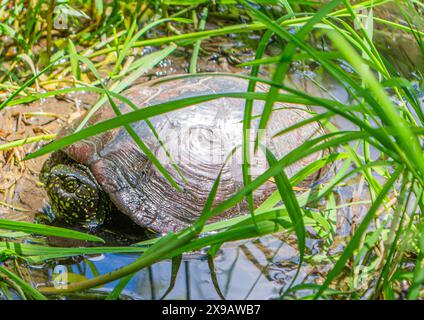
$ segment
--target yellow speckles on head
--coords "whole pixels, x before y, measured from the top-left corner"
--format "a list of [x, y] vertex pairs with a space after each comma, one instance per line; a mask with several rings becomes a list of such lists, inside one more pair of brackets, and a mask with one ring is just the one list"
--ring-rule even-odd
[[103, 205], [103, 199], [99, 189], [95, 183], [90, 183], [89, 178], [81, 171], [69, 169], [66, 170], [56, 170], [55, 174], [50, 176], [47, 186], [47, 190], [54, 210], [57, 217], [69, 224], [81, 224], [85, 225], [87, 223], [91, 225], [101, 223], [105, 220], [105, 216], [109, 215], [108, 211], [109, 207]]

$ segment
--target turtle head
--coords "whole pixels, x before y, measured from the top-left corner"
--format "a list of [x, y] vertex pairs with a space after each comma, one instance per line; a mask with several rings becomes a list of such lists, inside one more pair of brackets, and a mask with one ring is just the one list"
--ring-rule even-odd
[[89, 228], [97, 227], [104, 223], [106, 218], [110, 217], [110, 210], [109, 201], [105, 193], [98, 184], [89, 170], [82, 165], [74, 164], [57, 164], [48, 171], [44, 173], [43, 181], [50, 199], [52, 208], [56, 218], [64, 221], [69, 224], [77, 224]]

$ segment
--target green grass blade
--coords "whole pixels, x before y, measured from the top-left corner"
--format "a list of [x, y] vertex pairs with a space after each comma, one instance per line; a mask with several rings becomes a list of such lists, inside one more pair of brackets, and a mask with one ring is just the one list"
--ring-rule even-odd
[[5, 268], [1, 266], [0, 267], [0, 273], [4, 274], [5, 276], [9, 278], [13, 281], [21, 288], [27, 293], [35, 299], [38, 300], [47, 300], [47, 298], [42, 294], [35, 289], [30, 285], [23, 280], [12, 272]]
[[33, 233], [43, 235], [54, 236], [68, 238], [104, 243], [104, 240], [99, 237], [92, 235], [62, 228], [50, 226], [36, 224], [27, 222], [17, 222], [9, 220], [4, 219], [0, 219], [0, 229], [5, 229], [9, 230], [20, 231], [28, 233]]
[[172, 265], [170, 282], [168, 288], [159, 300], [164, 300], [168, 294], [172, 291], [175, 285], [178, 273], [181, 265], [182, 259], [182, 255], [179, 255], [172, 258]]
[[[306, 237], [306, 232], [304, 223], [303, 218], [302, 210], [299, 205], [291, 183], [284, 171], [283, 168], [279, 173], [274, 176], [276, 185], [279, 192], [282, 200], [287, 210], [289, 215], [297, 237], [297, 241], [299, 253], [299, 259], [297, 271], [289, 287], [290, 288], [292, 286], [298, 275], [303, 262], [305, 249]], [[277, 161], [275, 157], [269, 149], [265, 150], [267, 160], [270, 166], [275, 165]]]
[[[296, 49], [296, 43], [293, 42], [289, 42], [283, 52], [281, 59], [277, 65], [273, 75], [272, 81], [278, 83], [282, 83], [288, 70], [292, 57]], [[325, 6], [302, 26], [302, 28], [297, 32], [295, 36], [301, 42], [306, 35], [313, 27], [317, 23], [326, 15], [332, 11], [340, 2], [340, 0], [333, 0]], [[272, 112], [273, 106], [276, 100], [278, 93], [278, 88], [272, 87], [269, 90], [265, 105], [262, 114], [259, 125], [259, 130], [265, 129]], [[246, 6], [256, 19], [266, 25], [269, 30], [281, 29], [280, 25], [279, 25], [270, 19], [264, 14], [250, 5], [246, 1], [242, 0], [240, 2]], [[260, 135], [258, 135], [255, 144], [255, 150], [259, 143]]]
[[324, 282], [317, 293], [315, 297], [317, 298], [328, 288], [331, 283], [341, 272], [345, 266], [347, 262], [357, 248], [361, 240], [378, 209], [381, 205], [384, 199], [390, 190], [393, 186], [397, 179], [404, 169], [402, 166], [399, 166], [386, 183], [380, 193], [363, 219], [360, 225], [357, 227], [355, 232], [351, 239], [347, 245], [344, 249], [340, 257], [333, 268], [328, 274]]
[[[201, 39], [200, 39], [195, 42], [195, 44], [193, 48], [192, 59], [191, 57], [189, 72], [193, 74], [197, 72], [197, 62], [200, 49], [201, 45]], [[199, 31], [203, 31], [205, 27], [207, 19], [208, 13], [208, 9], [209, 8], [205, 7], [202, 12], [202, 16], [201, 20], [199, 24]]]

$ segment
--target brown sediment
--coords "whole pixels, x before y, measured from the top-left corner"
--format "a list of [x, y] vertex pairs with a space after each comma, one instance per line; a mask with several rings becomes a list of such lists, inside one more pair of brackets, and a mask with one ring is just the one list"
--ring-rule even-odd
[[[25, 155], [37, 149], [43, 141], [0, 151], [0, 217], [10, 219], [24, 221], [31, 221], [36, 211], [43, 207], [43, 203], [46, 195], [38, 176], [44, 162], [48, 156], [26, 161], [21, 161]], [[0, 135], [0, 145], [13, 141], [30, 137], [55, 133], [63, 126], [85, 111], [79, 105], [84, 98], [74, 94], [65, 99], [50, 98], [30, 103], [5, 108], [0, 113], [1, 130]]]

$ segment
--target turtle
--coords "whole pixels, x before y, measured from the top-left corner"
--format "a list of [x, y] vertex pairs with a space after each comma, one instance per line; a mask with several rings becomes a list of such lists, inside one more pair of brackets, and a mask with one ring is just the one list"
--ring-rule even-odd
[[[162, 234], [179, 231], [189, 226], [200, 216], [215, 181], [220, 173], [220, 181], [214, 201], [214, 206], [228, 199], [243, 187], [242, 157], [243, 123], [246, 99], [224, 96], [157, 115], [146, 121], [135, 122], [130, 125], [169, 175], [167, 178], [140, 148], [125, 128], [120, 127], [77, 142], [53, 153], [45, 163], [41, 173], [41, 179], [44, 183], [56, 218], [90, 228], [100, 226], [117, 212], [126, 215], [137, 225]], [[278, 160], [310, 139], [323, 135], [325, 131], [318, 122], [311, 121], [296, 129], [280, 134], [285, 129], [297, 123], [311, 118], [311, 111], [307, 106], [276, 102], [265, 130], [258, 131], [260, 117], [264, 107], [264, 100], [253, 100], [252, 121], [247, 137], [250, 145], [250, 169], [249, 174], [253, 180], [269, 168], [263, 149], [253, 147], [255, 139], [260, 132], [260, 141]], [[246, 92], [249, 82], [244, 78], [227, 75], [208, 74], [193, 77], [175, 76], [171, 79], [161, 78], [134, 85], [120, 93], [140, 108], [155, 108], [157, 104], [198, 96], [236, 92]], [[270, 179], [252, 193], [255, 207], [259, 205], [276, 190], [275, 180]], [[307, 165], [324, 156], [325, 151], [318, 151], [285, 168], [285, 173], [290, 177]], [[216, 221], [249, 213], [248, 201], [244, 200], [211, 220]], [[86, 127], [117, 116], [110, 104], [106, 104], [91, 117]], [[58, 138], [71, 134], [82, 121], [83, 116], [62, 129]], [[257, 82], [255, 92], [266, 93], [270, 87]], [[134, 111], [126, 103], [118, 103], [121, 113]], [[300, 184], [310, 184], [320, 175], [318, 171]]]

